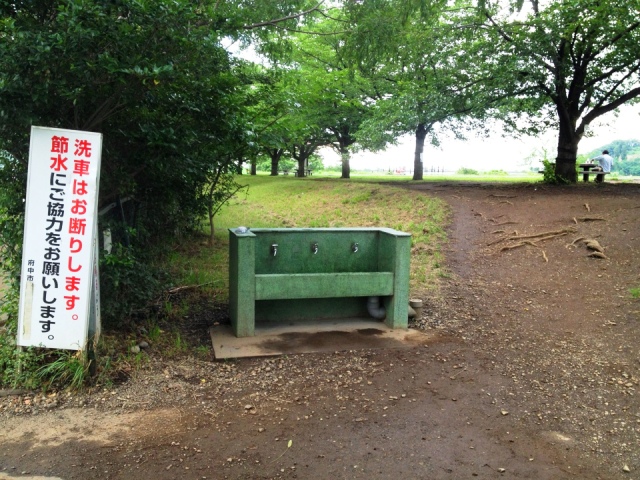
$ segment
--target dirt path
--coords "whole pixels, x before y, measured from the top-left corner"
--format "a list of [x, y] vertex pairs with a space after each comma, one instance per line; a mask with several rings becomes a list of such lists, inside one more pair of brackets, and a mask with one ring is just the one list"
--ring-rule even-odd
[[[412, 186], [443, 198], [454, 208], [447, 262], [452, 275], [444, 281], [442, 301], [428, 299], [423, 318], [415, 326], [436, 334], [428, 346], [403, 350], [346, 352], [212, 363], [193, 359], [174, 363], [153, 361], [123, 385], [78, 398], [65, 395], [46, 397], [26, 395], [0, 399], [0, 476], [40, 475], [70, 479], [142, 477], [155, 479], [394, 478], [456, 479], [461, 478], [597, 479], [640, 478], [640, 422], [638, 340], [639, 301], [630, 297], [629, 288], [640, 288], [640, 190], [637, 185], [578, 186], [558, 189], [518, 186], [420, 184]], [[579, 237], [597, 239], [607, 258], [591, 258]], [[505, 240], [509, 236], [546, 234], [541, 237]], [[502, 247], [526, 241], [534, 243], [502, 251]]]

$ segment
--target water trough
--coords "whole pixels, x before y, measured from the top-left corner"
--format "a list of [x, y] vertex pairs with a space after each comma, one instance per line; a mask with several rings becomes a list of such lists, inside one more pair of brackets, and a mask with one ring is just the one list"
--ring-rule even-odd
[[233, 332], [236, 337], [250, 337], [255, 335], [256, 325], [326, 324], [339, 319], [351, 321], [357, 320], [378, 321], [393, 329], [406, 329], [408, 321], [410, 245], [410, 234], [387, 228], [320, 228], [300, 229], [296, 228], [250, 229], [229, 229], [230, 314]]

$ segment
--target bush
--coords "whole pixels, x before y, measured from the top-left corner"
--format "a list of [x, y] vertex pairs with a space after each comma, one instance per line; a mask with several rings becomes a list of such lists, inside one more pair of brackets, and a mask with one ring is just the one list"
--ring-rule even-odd
[[549, 184], [565, 184], [569, 182], [565, 179], [556, 175], [555, 170], [555, 163], [549, 161], [545, 159], [543, 161], [543, 182]]
[[470, 168], [462, 167], [455, 173], [462, 175], [479, 175], [479, 172], [476, 170]]
[[126, 247], [120, 244], [115, 244], [111, 253], [102, 252], [100, 261], [101, 317], [102, 321], [106, 327], [121, 327], [134, 316], [146, 312], [151, 300], [158, 296], [162, 286], [161, 275], [159, 271], [155, 269], [149, 255], [138, 252], [132, 247]]

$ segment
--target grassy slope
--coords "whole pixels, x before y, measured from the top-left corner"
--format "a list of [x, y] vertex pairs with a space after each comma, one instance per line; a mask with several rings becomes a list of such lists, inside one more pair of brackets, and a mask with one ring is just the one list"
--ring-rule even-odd
[[412, 296], [437, 289], [437, 277], [444, 274], [441, 267], [441, 246], [446, 238], [444, 229], [448, 220], [449, 210], [444, 202], [423, 194], [361, 181], [346, 181], [328, 178], [309, 178], [257, 176], [240, 176], [237, 181], [249, 185], [248, 193], [237, 198], [221, 210], [216, 219], [216, 245], [211, 248], [195, 248], [176, 253], [170, 261], [183, 285], [207, 283], [221, 302], [227, 298], [227, 268], [228, 229], [242, 225], [250, 227], [387, 227], [412, 233], [411, 289]]

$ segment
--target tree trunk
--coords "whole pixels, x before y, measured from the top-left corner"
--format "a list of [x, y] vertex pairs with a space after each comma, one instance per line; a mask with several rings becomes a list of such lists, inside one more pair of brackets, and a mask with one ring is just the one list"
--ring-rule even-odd
[[559, 176], [572, 183], [577, 183], [577, 178], [576, 164], [578, 145], [582, 135], [576, 134], [576, 120], [572, 118], [567, 112], [563, 112], [558, 106], [559, 120], [559, 128], [558, 145], [555, 172], [556, 176]]
[[423, 160], [422, 156], [424, 149], [424, 144], [427, 132], [427, 130], [424, 124], [419, 124], [416, 130], [415, 135], [416, 140], [415, 144], [414, 163], [414, 169], [413, 180], [423, 180]]
[[279, 161], [283, 153], [283, 149], [274, 149], [269, 151], [269, 153], [271, 160], [271, 171], [270, 175], [272, 176], [276, 176], [278, 175], [278, 171]]
[[256, 159], [252, 159], [250, 164], [251, 166], [251, 172], [250, 174], [255, 176], [256, 174], [257, 176], [257, 161]]
[[341, 178], [346, 179], [350, 179], [350, 156], [349, 151], [345, 149], [341, 151], [341, 153], [342, 173]]
[[298, 166], [298, 177], [302, 177], [306, 176], [306, 159], [304, 156], [300, 155], [297, 160]]
[[294, 145], [292, 151], [292, 155], [294, 159], [298, 161], [298, 176], [306, 177], [309, 170], [309, 158], [315, 151], [318, 147], [318, 145], [312, 142], [304, 144], [298, 145]]
[[214, 219], [214, 215], [211, 206], [208, 207], [208, 212], [210, 231], [208, 242], [208, 246], [213, 246], [215, 241], [215, 234]]

